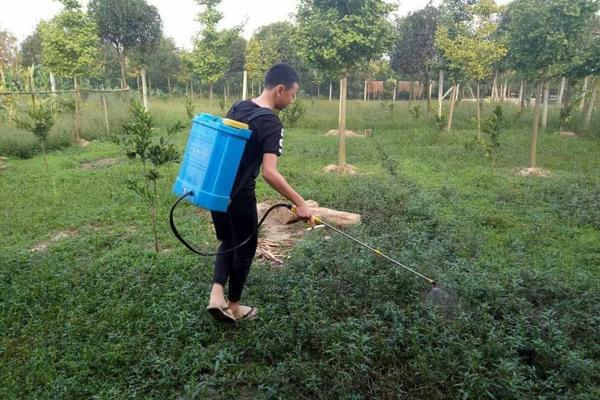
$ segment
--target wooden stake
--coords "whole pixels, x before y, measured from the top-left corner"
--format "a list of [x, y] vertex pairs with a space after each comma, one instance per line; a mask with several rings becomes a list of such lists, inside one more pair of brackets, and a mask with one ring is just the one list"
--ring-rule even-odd
[[[108, 137], [110, 134], [110, 127], [108, 113], [108, 109], [106, 96], [104, 92], [102, 92], [102, 100], [104, 112], [106, 131]], [[102, 90], [104, 90], [104, 85], [102, 85]]]

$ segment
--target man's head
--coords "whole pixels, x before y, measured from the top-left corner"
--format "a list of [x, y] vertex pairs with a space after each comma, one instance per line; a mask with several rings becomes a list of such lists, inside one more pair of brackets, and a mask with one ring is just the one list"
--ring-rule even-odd
[[282, 110], [292, 103], [299, 88], [299, 76], [296, 70], [291, 65], [282, 63], [281, 64], [277, 64], [270, 68], [265, 77], [265, 91], [269, 92], [273, 99], [275, 108], [278, 110]]

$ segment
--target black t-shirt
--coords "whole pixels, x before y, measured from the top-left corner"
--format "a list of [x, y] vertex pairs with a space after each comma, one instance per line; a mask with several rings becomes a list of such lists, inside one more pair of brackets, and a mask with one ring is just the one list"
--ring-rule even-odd
[[233, 196], [240, 194], [247, 195], [253, 195], [255, 187], [255, 179], [259, 175], [262, 162], [263, 154], [268, 153], [275, 154], [279, 157], [282, 153], [283, 139], [283, 126], [277, 115], [272, 112], [258, 117], [249, 122], [248, 118], [261, 107], [249, 99], [236, 104], [228, 112], [226, 117], [238, 121], [248, 123], [252, 133], [252, 134], [246, 145], [232, 192]]

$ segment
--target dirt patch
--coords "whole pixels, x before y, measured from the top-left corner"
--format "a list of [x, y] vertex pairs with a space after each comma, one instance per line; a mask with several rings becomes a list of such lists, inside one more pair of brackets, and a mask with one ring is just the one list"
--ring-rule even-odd
[[346, 174], [354, 175], [358, 173], [358, 172], [357, 168], [349, 164], [347, 164], [344, 166], [340, 166], [333, 164], [327, 166], [323, 168], [322, 172], [332, 172]]
[[78, 142], [79, 145], [83, 147], [87, 147], [89, 146], [91, 142], [84, 139], [80, 138]]
[[51, 244], [56, 243], [66, 238], [71, 237], [77, 234], [77, 231], [62, 231], [55, 233], [50, 239], [41, 242], [37, 244], [30, 248], [30, 252], [35, 252], [46, 251]]
[[528, 167], [517, 171], [517, 175], [522, 176], [529, 176], [544, 177], [548, 177], [551, 175], [549, 171], [541, 168], [534, 168]]
[[562, 131], [558, 134], [562, 137], [580, 137], [575, 132], [569, 131]]
[[83, 169], [92, 170], [106, 168], [110, 167], [119, 163], [119, 160], [115, 158], [101, 158], [99, 159], [92, 160], [90, 161], [84, 162], [83, 161], [81, 165]]
[[3, 169], [7, 168], [6, 161], [9, 160], [5, 157], [0, 157], [0, 171], [5, 170]]
[[[279, 266], [283, 265], [285, 259], [293, 247], [296, 241], [300, 240], [306, 232], [312, 228], [302, 221], [291, 224], [286, 224], [294, 219], [293, 215], [289, 210], [282, 208], [278, 208], [273, 211], [265, 221], [260, 230], [257, 250], [257, 257], [271, 262], [273, 266]], [[360, 215], [319, 207], [318, 203], [312, 200], [308, 200], [307, 203], [314, 215], [321, 217], [327, 223], [340, 227], [348, 226], [360, 223]], [[264, 202], [257, 205], [258, 214], [261, 217], [275, 202]], [[319, 226], [314, 229], [323, 229]]]
[[[354, 137], [358, 137], [363, 138], [366, 136], [350, 130], [346, 130], [345, 132], [345, 136], [350, 138]], [[334, 129], [329, 131], [324, 135], [327, 136], [338, 136], [338, 130], [336, 129]]]

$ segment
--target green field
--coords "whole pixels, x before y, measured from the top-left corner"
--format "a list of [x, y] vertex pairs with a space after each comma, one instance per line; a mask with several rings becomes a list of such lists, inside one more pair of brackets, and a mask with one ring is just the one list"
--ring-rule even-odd
[[[349, 102], [347, 128], [359, 132], [372, 128], [373, 137], [347, 139], [348, 162], [358, 168], [358, 176], [343, 176], [322, 172], [322, 167], [337, 161], [337, 139], [323, 134], [337, 126], [337, 102], [303, 100], [307, 112], [295, 128], [287, 128], [280, 170], [305, 198], [317, 200], [322, 206], [362, 214], [362, 223], [348, 232], [435, 279], [457, 300], [451, 313], [427, 303], [427, 284], [379, 259], [345, 239], [320, 229], [310, 233], [295, 247], [284, 268], [273, 269], [265, 263], [254, 263], [243, 301], [259, 307], [260, 319], [231, 328], [218, 325], [205, 310], [211, 283], [213, 259], [196, 257], [174, 239], [167, 223], [168, 210], [174, 199], [169, 190], [179, 166], [169, 166], [161, 183], [159, 235], [162, 251], [154, 254], [150, 211], [124, 183], [141, 167], [128, 161], [120, 148], [102, 136], [102, 111], [88, 101], [83, 137], [93, 141], [88, 147], [58, 146], [48, 155], [49, 173], [40, 156], [21, 160], [5, 149], [23, 145], [25, 157], [35, 152], [33, 139], [12, 127], [0, 128], [0, 148], [11, 155], [0, 175], [0, 368], [0, 398], [73, 399], [169, 398], [316, 399], [594, 399], [600, 397], [600, 150], [598, 120], [585, 137], [561, 137], [557, 134], [558, 110], [551, 109], [548, 132], [539, 134], [538, 164], [552, 173], [549, 177], [523, 177], [514, 173], [527, 164], [532, 116], [530, 110], [502, 133], [499, 157], [494, 171], [480, 146], [473, 143], [474, 104], [460, 102], [453, 132], [439, 132], [421, 102], [420, 119], [411, 117], [407, 103]], [[206, 249], [216, 247], [209, 219], [186, 205], [178, 217], [186, 235]], [[187, 119], [183, 101], [153, 101], [150, 107], [159, 129]], [[276, 193], [260, 179], [257, 191], [258, 200], [277, 199]], [[114, 105], [113, 131], [127, 120], [126, 108]], [[70, 135], [71, 121], [60, 121], [53, 136]], [[222, 113], [216, 104], [199, 104], [195, 110]], [[517, 110], [505, 105], [504, 113], [510, 118]], [[180, 136], [178, 146], [183, 149], [187, 135]], [[491, 105], [484, 105], [484, 118], [490, 114]]]

